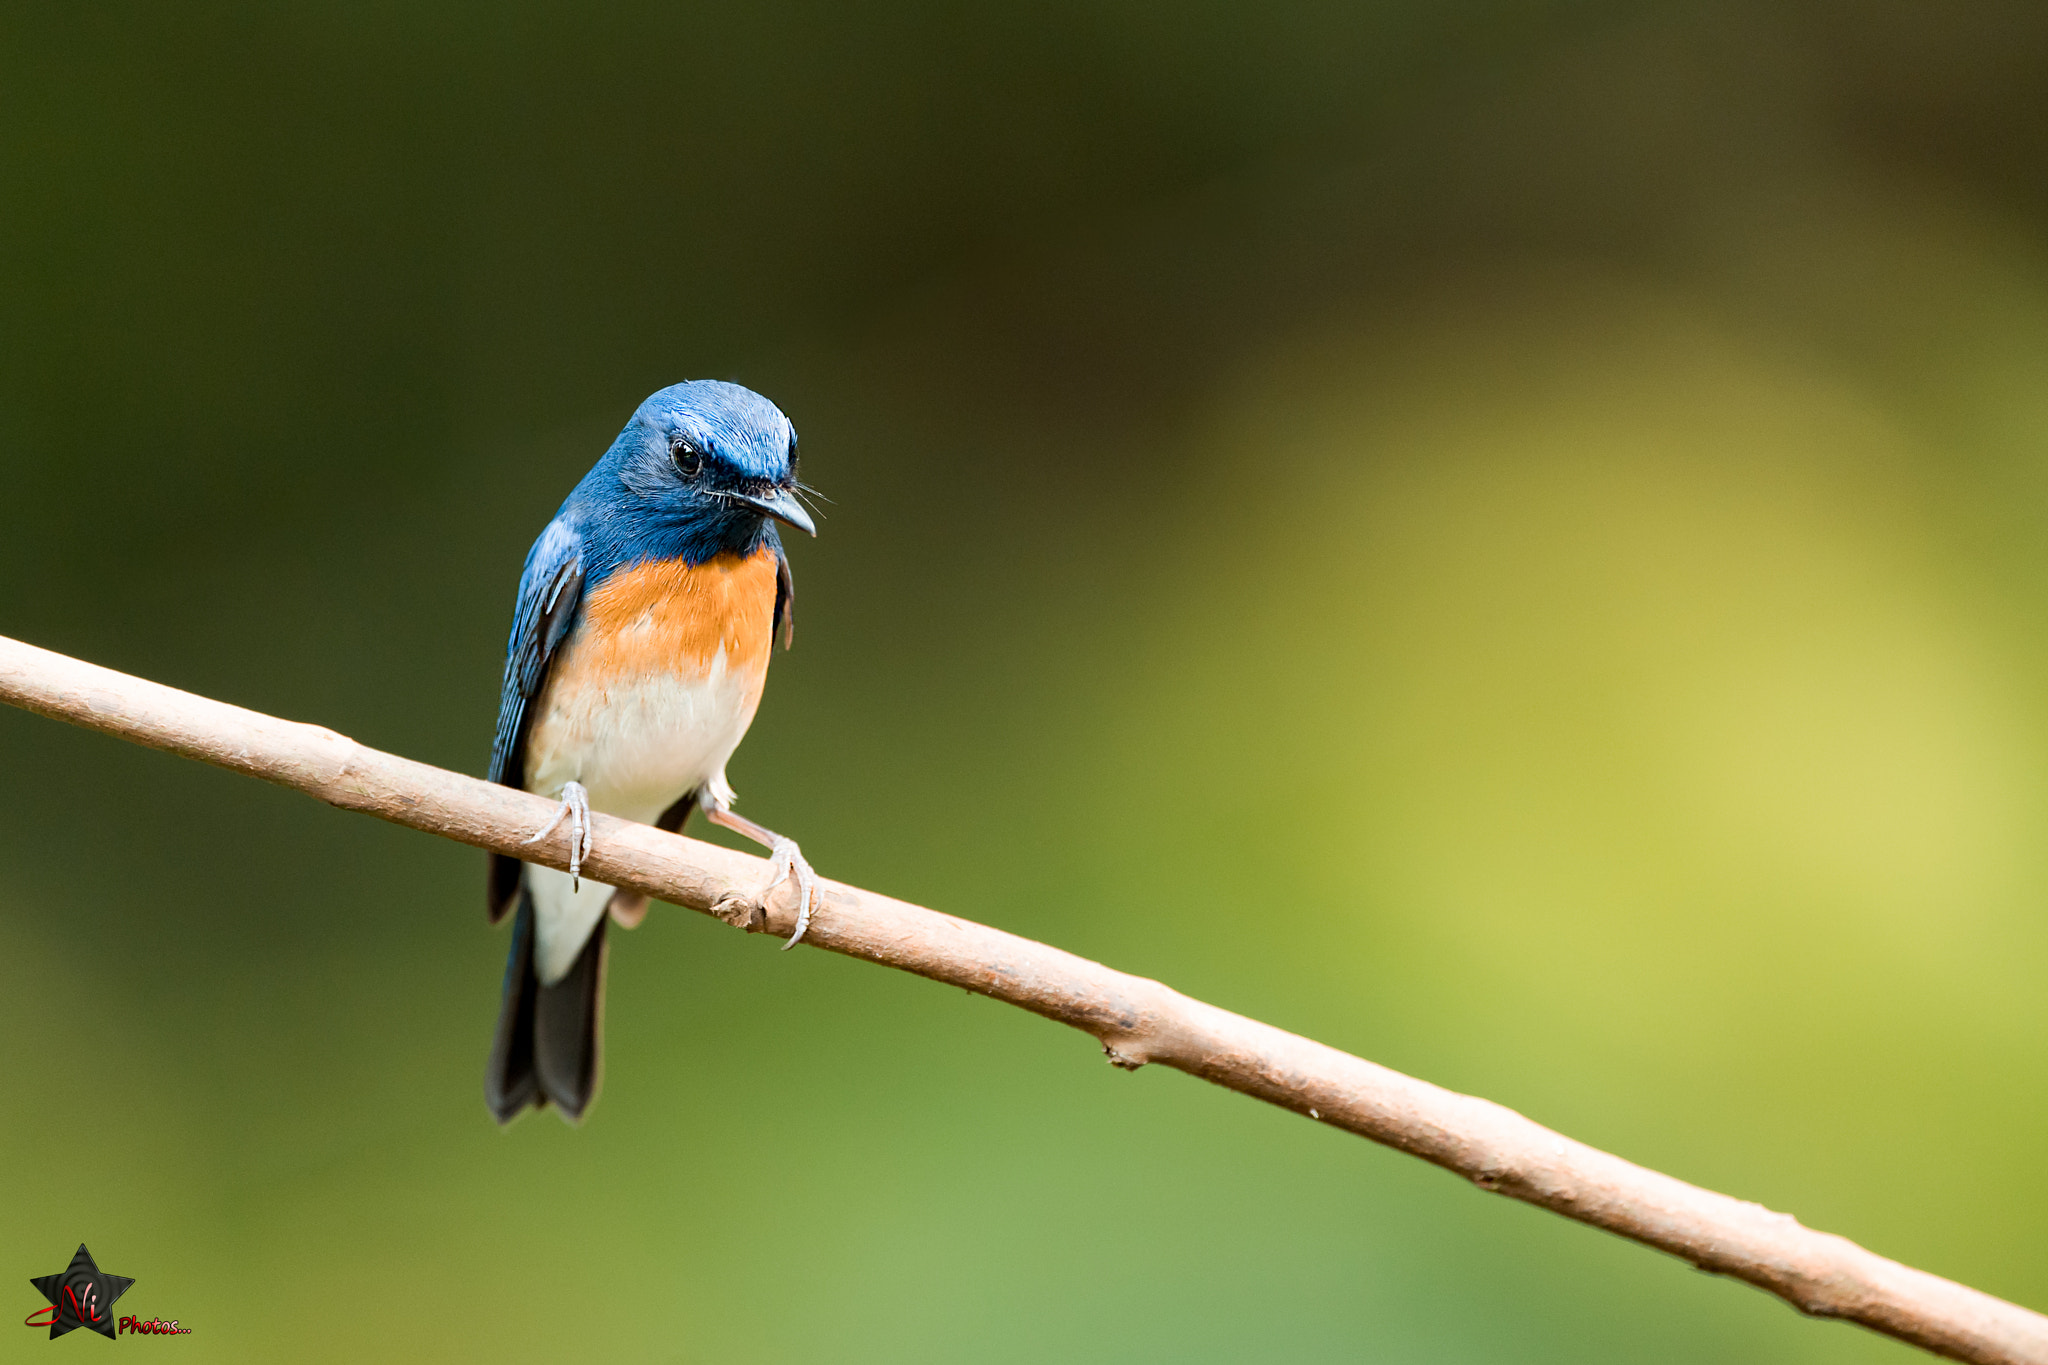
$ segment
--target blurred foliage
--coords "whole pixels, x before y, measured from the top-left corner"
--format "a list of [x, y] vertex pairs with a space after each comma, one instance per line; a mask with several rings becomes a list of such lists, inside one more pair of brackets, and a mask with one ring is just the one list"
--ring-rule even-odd
[[[0, 420], [9, 634], [464, 770], [483, 765], [517, 563], [556, 503], [648, 390], [683, 377], [736, 377], [791, 412], [831, 518], [797, 554], [798, 639], [733, 770], [750, 814], [799, 836], [821, 870], [1058, 943], [1529, 1114], [1569, 1133], [2023, 1302], [2048, 1306], [2048, 1003], [2048, 460], [2048, 10], [2014, 3], [1151, 5], [770, 4], [741, 6], [19, 5], [0, 17]], [[1082, 1039], [986, 1001], [665, 913], [614, 945], [607, 1092], [581, 1131], [543, 1116], [497, 1132], [478, 1089], [504, 942], [484, 926], [476, 854], [11, 711], [0, 715], [0, 1015], [10, 1275], [47, 1273], [82, 1239], [206, 1359], [1850, 1361], [1907, 1351], [1167, 1072], [1113, 1073]]]

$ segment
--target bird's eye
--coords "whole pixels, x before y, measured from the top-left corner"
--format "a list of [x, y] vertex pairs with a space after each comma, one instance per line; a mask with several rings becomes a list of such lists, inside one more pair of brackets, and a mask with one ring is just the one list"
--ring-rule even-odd
[[693, 479], [702, 471], [703, 453], [686, 439], [678, 437], [672, 441], [670, 449], [671, 462], [677, 473], [685, 479]]

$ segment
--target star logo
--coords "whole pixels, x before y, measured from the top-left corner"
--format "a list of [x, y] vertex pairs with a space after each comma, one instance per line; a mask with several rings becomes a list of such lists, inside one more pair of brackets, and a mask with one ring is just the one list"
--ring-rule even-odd
[[29, 1326], [45, 1325], [37, 1320], [43, 1312], [53, 1313], [48, 1322], [51, 1340], [79, 1327], [87, 1327], [113, 1339], [117, 1333], [112, 1309], [114, 1302], [136, 1282], [131, 1278], [101, 1272], [85, 1245], [81, 1244], [67, 1269], [31, 1280], [32, 1285], [46, 1297], [50, 1306], [30, 1315]]

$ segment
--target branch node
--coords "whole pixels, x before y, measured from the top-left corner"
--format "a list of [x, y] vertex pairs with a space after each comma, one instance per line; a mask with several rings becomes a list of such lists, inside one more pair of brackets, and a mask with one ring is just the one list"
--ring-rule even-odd
[[1149, 1058], [1132, 1052], [1121, 1051], [1116, 1044], [1107, 1039], [1099, 1039], [1104, 1055], [1113, 1066], [1126, 1071], [1135, 1071], [1148, 1064]]
[[767, 910], [759, 897], [741, 890], [729, 890], [718, 897], [708, 911], [712, 916], [734, 927], [750, 933], [764, 932], [767, 927]]

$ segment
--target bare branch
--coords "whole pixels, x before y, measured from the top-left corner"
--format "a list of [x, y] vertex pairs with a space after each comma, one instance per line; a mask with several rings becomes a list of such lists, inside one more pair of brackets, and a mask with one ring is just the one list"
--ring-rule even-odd
[[[1492, 1102], [1451, 1092], [1046, 945], [827, 880], [806, 942], [1003, 1000], [1089, 1033], [1119, 1067], [1163, 1064], [1423, 1158], [1495, 1191], [1615, 1233], [1770, 1291], [1812, 1316], [1843, 1318], [1959, 1361], [2048, 1364], [2048, 1318], [1801, 1225], [1791, 1216], [1693, 1186], [1564, 1137]], [[555, 811], [545, 799], [366, 748], [325, 728], [263, 716], [0, 637], [0, 700], [58, 719], [298, 789], [330, 804], [487, 849], [566, 869], [569, 834], [532, 846], [523, 841]], [[793, 892], [763, 906], [751, 893], [765, 871], [762, 859], [599, 814], [584, 874], [708, 914], [749, 931], [787, 935], [794, 925]]]

